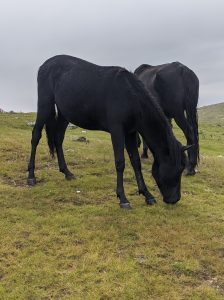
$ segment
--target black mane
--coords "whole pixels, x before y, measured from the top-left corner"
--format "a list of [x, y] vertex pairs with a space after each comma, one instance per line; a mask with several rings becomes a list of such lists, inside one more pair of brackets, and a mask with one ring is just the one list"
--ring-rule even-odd
[[[141, 80], [148, 91], [157, 95], [157, 100], [169, 120], [174, 119], [177, 125], [183, 132], [186, 138], [188, 145], [195, 145], [187, 150], [189, 159], [187, 169], [188, 175], [195, 175], [195, 168], [199, 161], [199, 145], [198, 122], [197, 106], [198, 102], [199, 86], [199, 80], [194, 72], [186, 66], [179, 62], [173, 62], [151, 67], [145, 64], [139, 66], [135, 71], [136, 76]], [[143, 142], [143, 156], [147, 158], [147, 145]]]
[[157, 121], [158, 127], [162, 126], [165, 132], [171, 158], [171, 159], [175, 164], [177, 168], [180, 165], [181, 159], [181, 154], [179, 150], [180, 144], [176, 139], [173, 133], [171, 125], [163, 111], [158, 101], [154, 95], [148, 91], [146, 89], [142, 81], [141, 81], [132, 73], [124, 69], [120, 74], [125, 76], [129, 83], [129, 91], [132, 97], [137, 97], [142, 99], [146, 104], [146, 105], [150, 104], [150, 115], [149, 117]]
[[147, 64], [143, 64], [139, 66], [134, 72], [135, 75], [139, 75], [137, 74], [141, 73], [146, 69], [152, 67], [152, 66]]

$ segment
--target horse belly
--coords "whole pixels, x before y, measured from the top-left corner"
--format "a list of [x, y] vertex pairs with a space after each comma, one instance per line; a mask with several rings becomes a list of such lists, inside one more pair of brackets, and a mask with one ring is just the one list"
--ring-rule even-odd
[[107, 130], [105, 115], [103, 107], [99, 108], [97, 104], [96, 103], [92, 103], [89, 101], [77, 101], [77, 99], [73, 101], [67, 101], [64, 98], [63, 102], [57, 101], [56, 104], [58, 108], [67, 121], [76, 125], [82, 128], [84, 128], [90, 130]]

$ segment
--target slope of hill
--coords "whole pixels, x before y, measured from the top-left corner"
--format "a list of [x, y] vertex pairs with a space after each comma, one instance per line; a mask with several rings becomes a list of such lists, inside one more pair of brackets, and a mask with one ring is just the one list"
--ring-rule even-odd
[[[224, 159], [223, 155], [224, 143], [223, 128], [215, 124], [201, 123], [199, 132], [201, 156], [199, 171], [195, 177], [182, 176], [182, 199], [176, 206], [168, 206], [163, 203], [158, 189], [151, 175], [151, 160], [142, 160], [142, 168], [147, 185], [158, 201], [156, 206], [147, 207], [138, 194], [134, 175], [126, 153], [125, 184], [125, 191], [133, 206], [133, 210], [125, 211], [120, 209], [116, 197], [115, 190], [116, 176], [112, 146], [109, 134], [96, 131], [86, 131], [85, 135], [90, 143], [79, 143], [76, 138], [84, 135], [81, 128], [67, 130], [64, 145], [65, 158], [71, 171], [75, 173], [76, 179], [72, 181], [66, 181], [58, 170], [57, 161], [50, 158], [44, 131], [37, 152], [36, 167], [37, 185], [31, 188], [26, 185], [27, 165], [30, 153], [31, 127], [26, 124], [35, 121], [35, 114], [0, 114], [0, 299], [37, 299], [83, 299], [87, 300], [98, 299], [110, 300], [115, 299], [186, 300], [224, 300], [224, 271], [223, 267], [224, 249], [224, 187], [223, 183], [224, 173]], [[176, 136], [183, 137], [182, 133], [175, 127]]]
[[218, 103], [220, 104], [216, 104], [202, 107], [198, 109], [199, 117], [200, 122], [205, 123], [216, 124], [220, 124], [224, 125], [224, 103]]

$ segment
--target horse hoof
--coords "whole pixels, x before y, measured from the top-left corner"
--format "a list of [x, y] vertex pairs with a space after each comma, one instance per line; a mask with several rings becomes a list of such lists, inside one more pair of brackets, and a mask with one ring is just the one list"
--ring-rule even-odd
[[27, 180], [27, 184], [30, 186], [34, 186], [36, 183], [36, 178], [35, 177], [33, 178], [28, 178]]
[[67, 175], [65, 176], [66, 180], [71, 180], [75, 179], [75, 176], [72, 174]]
[[152, 205], [156, 204], [156, 200], [153, 198], [148, 198], [150, 199], [146, 199], [145, 201], [147, 205]]
[[127, 209], [131, 209], [132, 208], [130, 204], [131, 203], [120, 203], [120, 208]]

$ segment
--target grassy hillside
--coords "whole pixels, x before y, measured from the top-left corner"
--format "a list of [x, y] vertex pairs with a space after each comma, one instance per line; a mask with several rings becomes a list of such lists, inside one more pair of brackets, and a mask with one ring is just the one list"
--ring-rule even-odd
[[[176, 206], [168, 206], [164, 204], [149, 171], [151, 166], [150, 161], [143, 160], [143, 171], [147, 184], [158, 200], [158, 204], [149, 208], [138, 194], [133, 172], [126, 158], [125, 187], [127, 195], [133, 206], [132, 210], [126, 211], [119, 208], [115, 194], [115, 186], [116, 178], [111, 144], [109, 135], [102, 132], [87, 132], [88, 144], [74, 141], [78, 136], [85, 135], [80, 128], [67, 130], [64, 146], [66, 158], [69, 168], [76, 174], [76, 180], [68, 182], [58, 170], [56, 160], [50, 159], [44, 133], [38, 149], [36, 164], [37, 185], [31, 188], [26, 185], [27, 165], [30, 149], [31, 128], [26, 123], [35, 119], [35, 114], [0, 114], [0, 285], [0, 299], [137, 299], [195, 299], [209, 299], [220, 300], [224, 298], [224, 270], [223, 266], [224, 254], [224, 128], [216, 125], [200, 124], [201, 158], [198, 174], [194, 177], [182, 177], [182, 199]], [[181, 133], [175, 129], [177, 135], [181, 138]]]
[[224, 125], [224, 103], [221, 103], [217, 104], [206, 106], [199, 108], [199, 116], [200, 120], [202, 123], [217, 124]]

